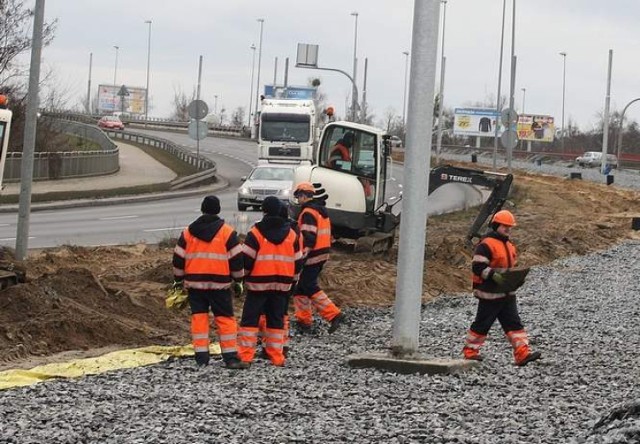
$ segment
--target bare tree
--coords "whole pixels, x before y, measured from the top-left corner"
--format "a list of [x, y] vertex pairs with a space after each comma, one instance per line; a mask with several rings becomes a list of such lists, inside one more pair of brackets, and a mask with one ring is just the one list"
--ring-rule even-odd
[[238, 127], [239, 127], [243, 126], [245, 119], [245, 112], [244, 107], [239, 107], [233, 112], [232, 117], [232, 125]]
[[[25, 0], [0, 0], [0, 78], [6, 84], [10, 80], [26, 72], [18, 66], [17, 57], [31, 49], [32, 42], [31, 34], [34, 11], [25, 6]], [[43, 24], [43, 46], [49, 45], [53, 38], [57, 20]]]
[[173, 112], [170, 117], [172, 120], [181, 121], [189, 121], [188, 106], [191, 101], [195, 100], [196, 94], [195, 89], [192, 90], [190, 98], [178, 87], [174, 87], [174, 97], [173, 102], [174, 108]]

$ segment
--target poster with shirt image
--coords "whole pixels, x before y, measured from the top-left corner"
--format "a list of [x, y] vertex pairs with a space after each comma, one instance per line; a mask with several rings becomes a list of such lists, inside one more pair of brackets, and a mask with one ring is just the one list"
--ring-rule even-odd
[[523, 114], [519, 116], [517, 126], [518, 140], [545, 142], [546, 143], [553, 142], [555, 133], [554, 119], [552, 116]]
[[454, 135], [463, 136], [490, 137], [495, 137], [495, 126], [498, 125], [498, 136], [502, 133], [503, 129], [499, 116], [495, 109], [477, 108], [455, 108], [454, 115]]

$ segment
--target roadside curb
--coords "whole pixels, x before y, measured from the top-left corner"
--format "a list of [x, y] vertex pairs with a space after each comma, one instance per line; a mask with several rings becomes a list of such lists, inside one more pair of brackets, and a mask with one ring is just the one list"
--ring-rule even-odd
[[[31, 204], [31, 212], [72, 208], [99, 206], [105, 206], [132, 203], [145, 202], [168, 199], [173, 199], [183, 197], [190, 197], [200, 195], [204, 196], [205, 194], [222, 190], [229, 187], [229, 181], [217, 175], [218, 182], [210, 186], [170, 192], [154, 193], [99, 199], [83, 199], [63, 201], [36, 203]], [[19, 211], [19, 204], [0, 205], [0, 213], [15, 213]]]

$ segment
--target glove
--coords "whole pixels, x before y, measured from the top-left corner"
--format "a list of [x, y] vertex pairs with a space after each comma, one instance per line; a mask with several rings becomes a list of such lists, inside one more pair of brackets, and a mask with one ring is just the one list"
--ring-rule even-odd
[[167, 296], [165, 299], [165, 305], [167, 309], [171, 309], [180, 310], [184, 308], [188, 305], [188, 296], [186, 292], [181, 288], [173, 288], [168, 291]]
[[500, 285], [504, 283], [505, 280], [504, 275], [498, 272], [494, 272], [491, 278], [496, 284]]
[[184, 288], [183, 284], [183, 280], [174, 280], [172, 286], [172, 288], [173, 290], [180, 289], [182, 290]]
[[232, 286], [232, 289], [236, 297], [240, 297], [243, 293], [244, 291], [244, 287], [243, 283], [239, 281], [235, 281]]

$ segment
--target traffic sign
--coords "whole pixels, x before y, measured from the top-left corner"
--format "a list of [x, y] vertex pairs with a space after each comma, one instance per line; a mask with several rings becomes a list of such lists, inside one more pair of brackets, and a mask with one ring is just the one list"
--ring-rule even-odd
[[199, 120], [191, 120], [188, 127], [188, 135], [191, 139], [196, 140], [201, 140], [207, 137], [208, 133], [208, 126], [206, 122]]
[[122, 85], [117, 95], [121, 97], [128, 96], [131, 94], [129, 92], [125, 85]]
[[506, 129], [501, 136], [501, 142], [504, 148], [512, 150], [517, 146], [518, 142], [517, 132], [513, 129]]
[[204, 101], [200, 100], [193, 100], [188, 106], [188, 113], [190, 118], [197, 119], [201, 119], [205, 117], [208, 113], [208, 106]]
[[518, 119], [518, 115], [516, 111], [512, 108], [505, 108], [501, 114], [501, 122], [505, 127], [510, 128], [517, 125]]

